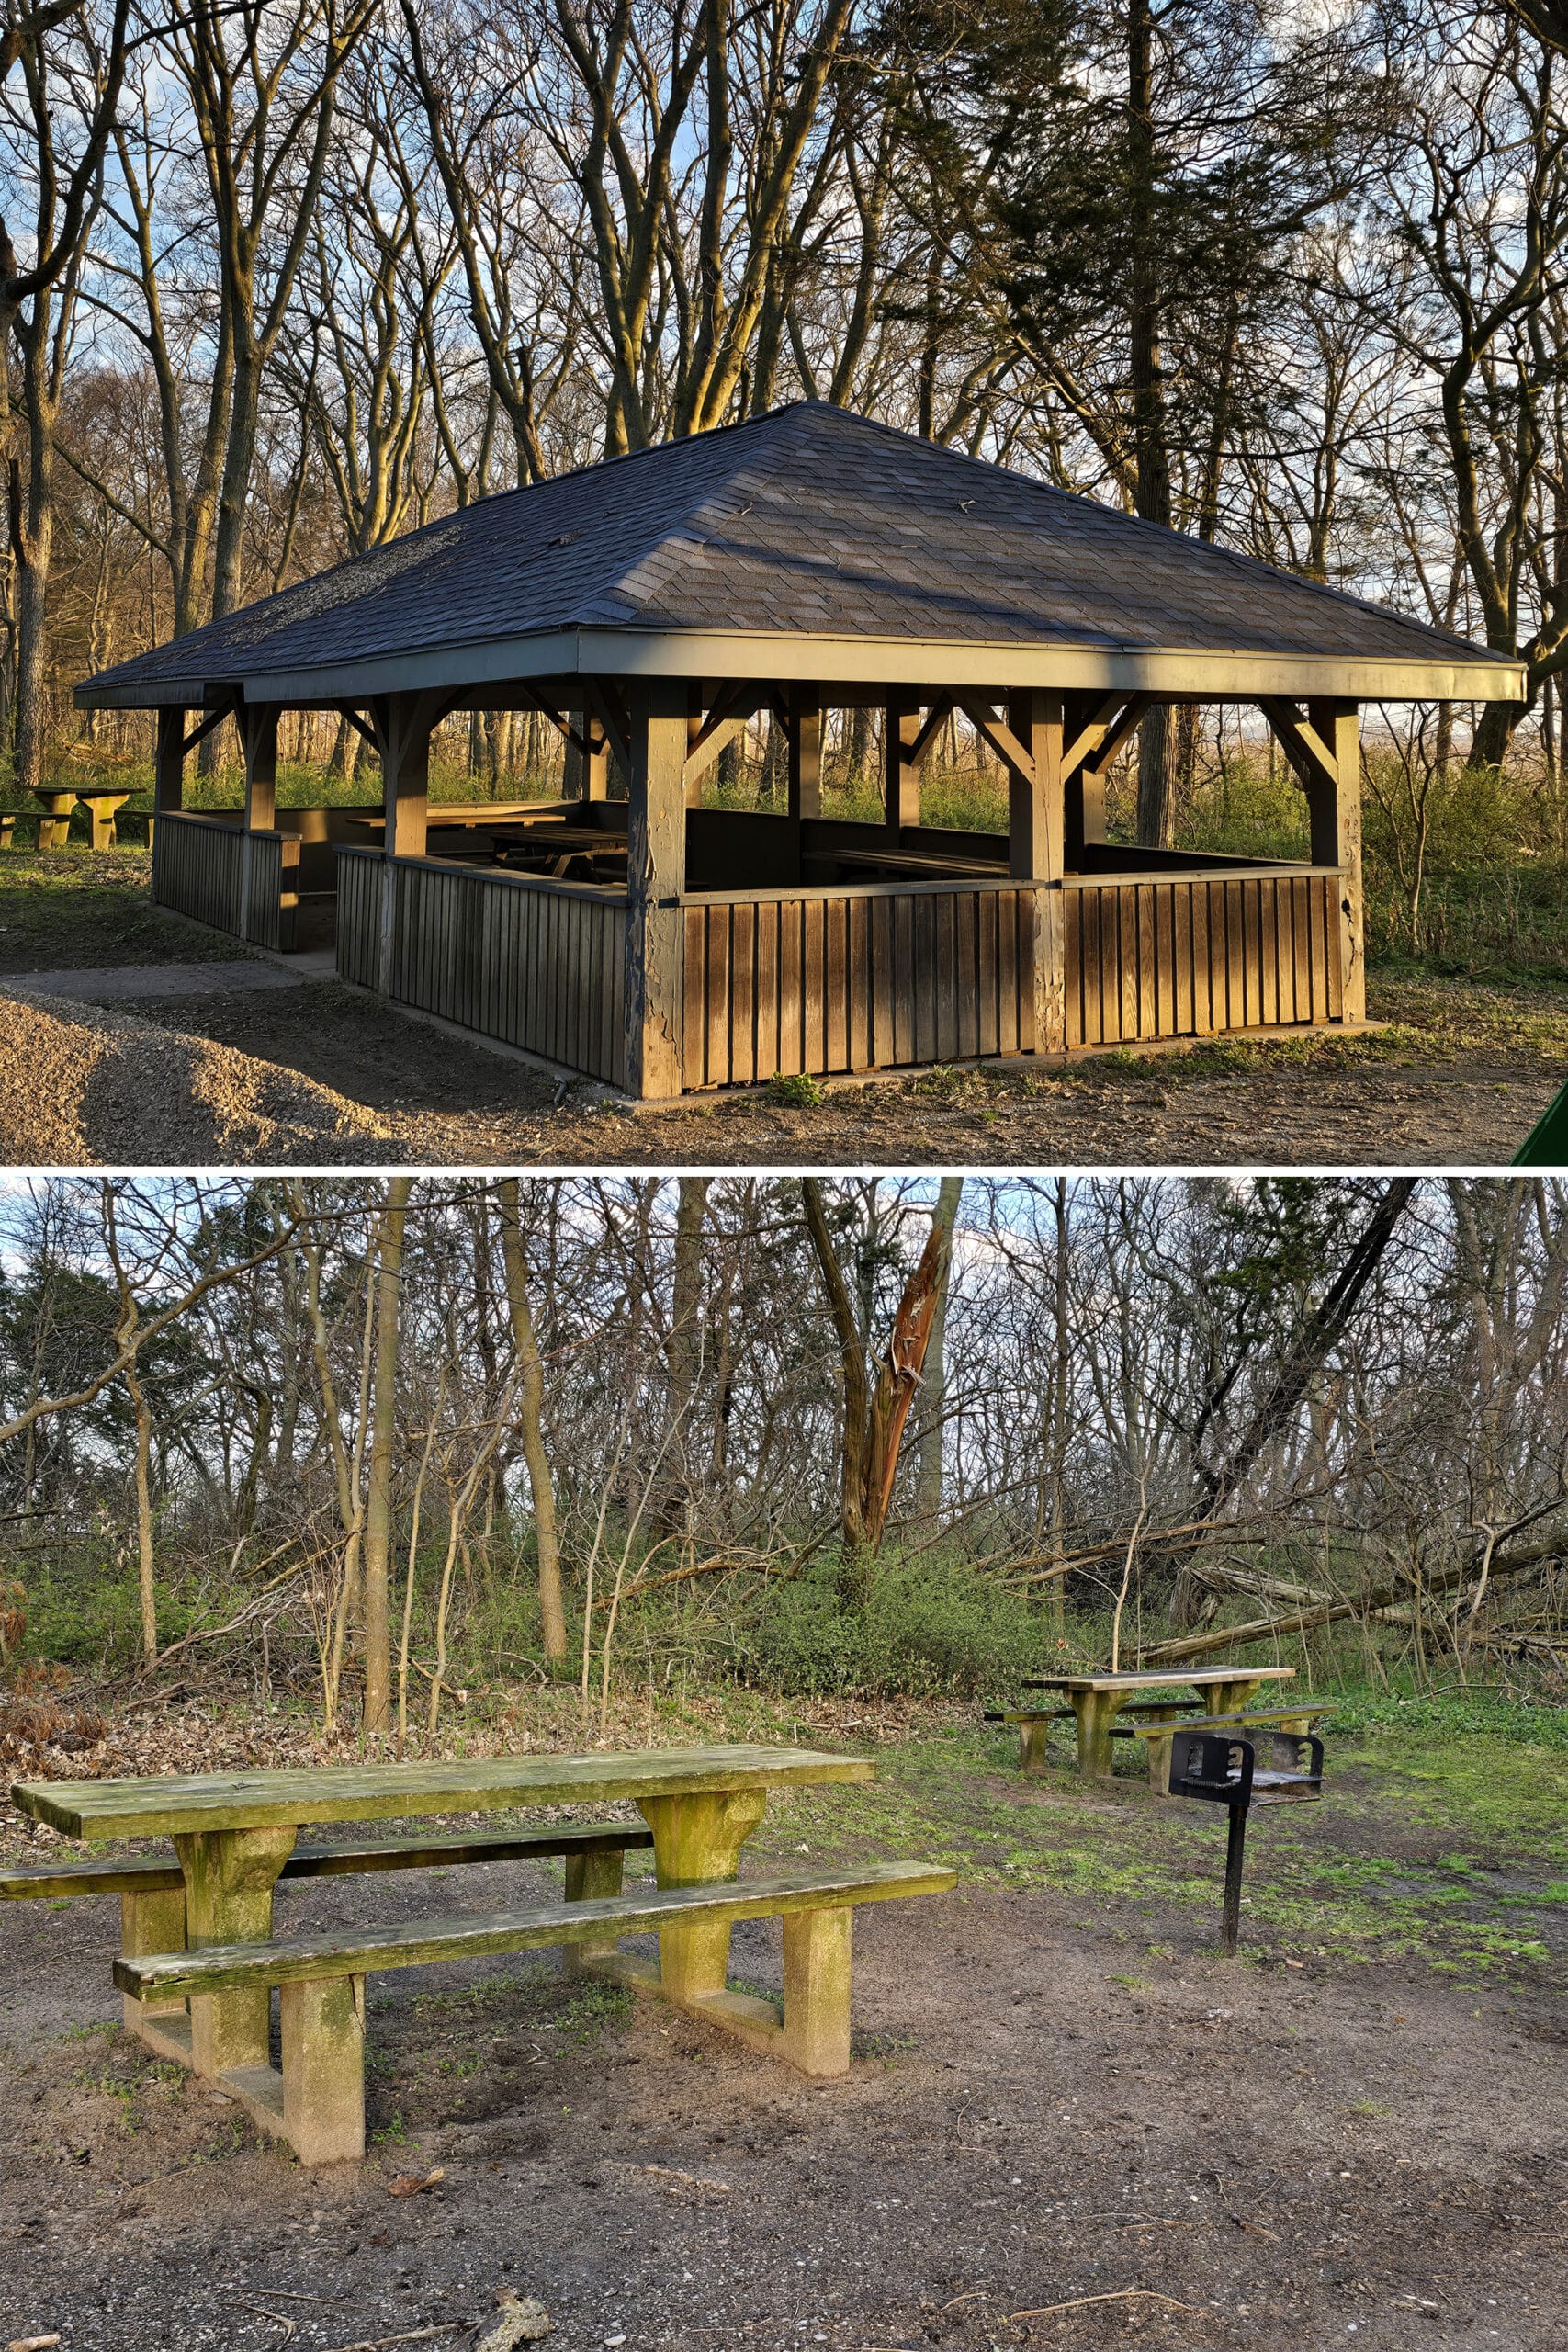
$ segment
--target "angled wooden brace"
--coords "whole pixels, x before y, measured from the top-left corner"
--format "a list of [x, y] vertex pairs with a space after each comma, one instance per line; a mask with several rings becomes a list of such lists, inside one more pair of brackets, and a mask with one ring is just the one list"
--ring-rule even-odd
[[960, 692], [953, 698], [954, 706], [963, 712], [982, 738], [1004, 763], [1032, 783], [1035, 776], [1034, 762], [1031, 753], [1007, 723], [993, 713], [980, 696]]
[[[771, 690], [744, 682], [730, 688], [716, 699], [689, 749], [682, 771], [682, 782], [689, 806], [696, 785], [729, 744], [734, 741], [763, 706], [774, 707]], [[788, 726], [787, 713], [780, 712]]]
[[584, 679], [585, 700], [598, 720], [625, 775], [630, 778], [633, 763], [630, 745], [631, 730], [627, 716], [613, 694], [598, 679]]
[[1156, 697], [1148, 694], [1135, 694], [1128, 697], [1120, 694], [1107, 697], [1063, 754], [1063, 775], [1069, 778], [1081, 767], [1089, 775], [1100, 776], [1145, 714]]
[[1292, 704], [1280, 697], [1262, 697], [1259, 703], [1267, 722], [1292, 762], [1337, 793], [1340, 781], [1338, 763], [1309, 718], [1303, 716]]

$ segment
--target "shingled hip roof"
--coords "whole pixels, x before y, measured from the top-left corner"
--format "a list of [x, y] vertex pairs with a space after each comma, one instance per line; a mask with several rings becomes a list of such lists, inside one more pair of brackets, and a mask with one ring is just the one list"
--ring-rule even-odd
[[251, 700], [350, 700], [375, 693], [573, 674], [764, 676], [914, 684], [1045, 685], [1217, 694], [1303, 693], [1389, 698], [1522, 699], [1520, 665], [1403, 616], [815, 401], [491, 498], [95, 677], [76, 690], [81, 706], [197, 705], [236, 690]]

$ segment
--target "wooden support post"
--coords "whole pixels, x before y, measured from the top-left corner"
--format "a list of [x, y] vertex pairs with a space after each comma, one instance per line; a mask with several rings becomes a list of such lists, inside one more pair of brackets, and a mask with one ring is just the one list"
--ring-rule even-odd
[[284, 1984], [280, 1989], [284, 2132], [302, 2165], [358, 2160], [365, 2153], [364, 2049], [365, 1978], [361, 1976]]
[[[188, 1942], [192, 1948], [270, 1939], [275, 1881], [295, 1843], [293, 1827], [183, 1833], [173, 1839], [186, 1880]], [[190, 2002], [192, 2065], [212, 2079], [229, 2071], [268, 2066], [270, 1992], [265, 1985], [195, 1996]]]
[[607, 739], [602, 722], [586, 709], [582, 715], [583, 736], [588, 748], [581, 759], [581, 799], [591, 802], [603, 802], [608, 799], [609, 770], [609, 752]]
[[181, 707], [161, 707], [157, 713], [157, 738], [154, 770], [154, 813], [177, 812], [182, 808], [185, 764], [186, 711]]
[[270, 704], [240, 705], [234, 714], [244, 762], [245, 785], [244, 826], [240, 864], [239, 901], [233, 930], [240, 938], [251, 937], [250, 888], [252, 866], [252, 837], [255, 832], [273, 830], [275, 824], [277, 729], [281, 706]]
[[779, 2053], [806, 2075], [819, 2078], [840, 2077], [849, 2071], [851, 2050], [851, 1996], [852, 1909], [846, 1907], [808, 1910], [786, 1915], [783, 1926], [784, 1962], [784, 2031]]
[[281, 706], [274, 704], [241, 705], [235, 715], [243, 750], [245, 773], [245, 825], [248, 831], [271, 831], [275, 827], [277, 739]]
[[798, 883], [803, 873], [802, 823], [821, 817], [821, 758], [822, 716], [820, 687], [815, 684], [796, 684], [789, 689], [787, 808], [792, 826], [791, 850], [792, 879]]
[[628, 820], [628, 893], [625, 1001], [625, 1083], [631, 1095], [645, 1099], [665, 1099], [682, 1092], [683, 919], [679, 899], [684, 887], [686, 808], [683, 774], [687, 741], [687, 693], [683, 681], [657, 679], [641, 685], [632, 705]]
[[[183, 1888], [121, 1892], [121, 1951], [128, 1958], [182, 1951], [186, 1947], [186, 1894]], [[173, 2037], [186, 2045], [180, 2052], [188, 2061], [188, 2025], [185, 2024], [186, 2004], [183, 1998], [153, 1998], [144, 2001], [122, 1995], [124, 2028], [164, 2054], [167, 2048], [167, 2028], [151, 2023], [177, 2017], [183, 2029]]]
[[1361, 776], [1358, 706], [1352, 701], [1313, 700], [1308, 706], [1311, 725], [1334, 755], [1335, 782], [1310, 771], [1307, 788], [1311, 826], [1312, 863], [1337, 867], [1341, 876], [1339, 897], [1341, 985], [1343, 1017], [1347, 1022], [1365, 1020], [1364, 919], [1361, 839]]
[[[623, 1891], [624, 1856], [620, 1849], [569, 1854], [566, 1859], [564, 1893], [567, 1903], [620, 1896]], [[570, 1977], [583, 1973], [584, 1962], [594, 1956], [616, 1951], [616, 1939], [613, 1934], [602, 1934], [580, 1942], [561, 1946], [563, 1973]]]
[[911, 755], [920, 732], [919, 703], [914, 695], [907, 692], [889, 695], [886, 706], [884, 754], [886, 825], [895, 846], [904, 827], [918, 828], [920, 822], [920, 770]]
[[1043, 1717], [1021, 1722], [1018, 1725], [1020, 1747], [1020, 1770], [1026, 1775], [1039, 1774], [1047, 1769], [1049, 1761], [1047, 1743], [1048, 1723]]
[[[722, 1792], [638, 1799], [638, 1807], [653, 1834], [658, 1883], [661, 1888], [731, 1882], [738, 1877], [739, 1849], [762, 1818], [767, 1799], [761, 1791]], [[727, 1983], [730, 1925], [723, 1921], [660, 1931], [660, 1984], [673, 2001], [691, 2004], [724, 1991]]]
[[1033, 997], [1035, 1051], [1053, 1055], [1066, 1052], [1066, 914], [1063, 887], [1065, 817], [1062, 769], [1064, 718], [1061, 695], [1032, 690], [1011, 695], [1008, 706], [1008, 729], [1030, 755], [1030, 773], [1009, 761], [1010, 872], [1014, 880], [1033, 882]]
[[431, 692], [380, 696], [371, 704], [371, 721], [382, 765], [384, 831], [378, 989], [391, 995], [395, 970], [396, 858], [424, 856], [427, 845], [430, 741], [433, 727], [445, 707], [444, 698]]

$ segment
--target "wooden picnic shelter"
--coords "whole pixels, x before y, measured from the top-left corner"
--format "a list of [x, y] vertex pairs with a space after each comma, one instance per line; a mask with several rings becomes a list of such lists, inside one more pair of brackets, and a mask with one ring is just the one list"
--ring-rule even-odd
[[[85, 682], [78, 705], [158, 712], [153, 894], [158, 902], [274, 950], [302, 944], [301, 911], [333, 910], [340, 977], [638, 1098], [805, 1072], [824, 1075], [1362, 1022], [1359, 707], [1367, 702], [1522, 700], [1521, 666], [1401, 615], [821, 402], [810, 401], [491, 498]], [[1307, 800], [1309, 855], [1299, 861], [1127, 846], [1106, 839], [1106, 769], [1153, 707], [1248, 705], [1282, 745]], [[538, 711], [572, 747], [580, 797], [549, 804], [429, 804], [431, 731], [454, 711]], [[297, 708], [344, 713], [380, 756], [382, 810], [276, 808], [277, 720]], [[1006, 831], [966, 831], [921, 823], [921, 767], [956, 714], [991, 748], [1009, 779]], [[870, 823], [822, 815], [823, 713], [869, 706], [884, 715], [881, 816]], [[784, 739], [787, 803], [768, 812], [702, 805], [721, 752], [762, 713]], [[203, 734], [232, 716], [246, 762], [244, 809], [206, 815], [183, 808], [185, 760]]]

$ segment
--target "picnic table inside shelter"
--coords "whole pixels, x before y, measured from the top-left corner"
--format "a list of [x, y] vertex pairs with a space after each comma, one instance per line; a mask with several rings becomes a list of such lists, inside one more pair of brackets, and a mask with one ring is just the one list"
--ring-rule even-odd
[[[770, 1788], [869, 1781], [875, 1771], [870, 1760], [797, 1747], [736, 1745], [705, 1748], [404, 1762], [126, 1779], [17, 1783], [10, 1791], [18, 1810], [68, 1836], [89, 1841], [171, 1837], [184, 1878], [187, 1939], [191, 1947], [266, 1942], [273, 1934], [273, 1889], [301, 1828], [310, 1825], [633, 1800], [652, 1833], [659, 1886], [703, 1886], [736, 1878], [740, 1848], [763, 1818]], [[270, 1998], [265, 1986], [192, 1996], [187, 2041], [183, 2019], [159, 2018], [161, 2046], [210, 2079], [269, 2066]], [[671, 1987], [699, 1980], [724, 1982], [730, 1929], [723, 1923], [661, 1930], [662, 1973]]]
[[1173, 1717], [1187, 1712], [1194, 1697], [1201, 1697], [1208, 1715], [1225, 1716], [1244, 1709], [1264, 1684], [1293, 1679], [1294, 1668], [1279, 1666], [1240, 1668], [1236, 1666], [1147, 1671], [1066, 1674], [1026, 1679], [1024, 1689], [1060, 1693], [1071, 1706], [1077, 1722], [1078, 1770], [1088, 1777], [1107, 1778], [1111, 1772], [1111, 1727], [1120, 1710], [1144, 1694], [1174, 1693], [1167, 1712]]

